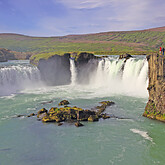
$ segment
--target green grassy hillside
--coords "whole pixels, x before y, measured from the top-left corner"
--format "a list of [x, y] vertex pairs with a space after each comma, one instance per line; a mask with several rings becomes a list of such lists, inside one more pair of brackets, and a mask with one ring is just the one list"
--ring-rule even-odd
[[133, 54], [139, 54], [144, 53], [157, 52], [160, 46], [165, 46], [165, 27], [160, 27], [162, 28], [157, 28], [139, 31], [133, 31], [113, 32], [109, 32], [93, 34], [79, 35], [71, 35], [60, 37], [33, 37], [15, 34], [0, 34], [0, 48], [4, 48], [20, 52], [29, 52], [38, 53], [57, 52], [65, 52], [84, 51], [88, 51], [92, 52], [96, 54], [117, 54], [125, 52]]

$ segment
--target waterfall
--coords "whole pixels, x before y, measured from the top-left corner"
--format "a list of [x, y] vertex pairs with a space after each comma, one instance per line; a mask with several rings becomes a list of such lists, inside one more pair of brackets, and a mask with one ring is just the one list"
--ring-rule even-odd
[[27, 88], [31, 88], [38, 87], [41, 82], [40, 80], [40, 73], [37, 67], [32, 66], [28, 65], [10, 65], [12, 66], [7, 66], [0, 68], [0, 96], [8, 95], [19, 91]]
[[124, 62], [124, 60], [121, 60], [109, 58], [106, 58], [99, 61], [98, 67], [95, 74], [91, 75], [90, 86], [101, 90], [105, 92], [105, 93], [114, 94], [120, 94], [124, 95], [137, 96], [144, 97], [148, 96], [147, 88], [148, 82], [148, 63], [146, 59], [141, 59], [131, 58]]
[[[87, 85], [78, 84], [77, 77], [78, 79], [77, 72], [74, 60], [70, 59], [71, 83], [72, 86], [80, 85], [78, 88], [83, 89], [86, 87], [90, 90], [99, 91], [97, 95], [101, 94], [104, 96], [110, 96], [114, 94], [120, 95], [124, 95], [144, 97], [148, 96], [147, 88], [148, 82], [148, 63], [146, 59], [129, 58], [126, 62], [123, 60], [119, 60], [116, 58], [108, 57], [110, 58], [105, 58], [100, 60], [99, 62], [95, 64], [95, 70], [89, 73], [88, 74], [86, 69], [83, 74], [82, 73], [84, 80], [87, 76], [89, 79]], [[0, 68], [0, 96], [8, 95], [19, 92], [22, 90], [37, 88], [43, 86], [41, 79], [40, 72], [37, 67], [32, 66], [28, 64], [23, 64], [19, 63], [14, 65], [6, 65]], [[88, 63], [89, 64], [84, 66], [89, 67], [94, 64]]]
[[71, 78], [71, 85], [76, 85], [76, 80], [77, 74], [74, 60], [70, 59], [70, 64]]

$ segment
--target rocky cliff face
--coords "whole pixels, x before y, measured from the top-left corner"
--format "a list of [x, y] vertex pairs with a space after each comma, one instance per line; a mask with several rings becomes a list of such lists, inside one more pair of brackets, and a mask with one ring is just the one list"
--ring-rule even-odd
[[70, 63], [69, 59], [70, 55], [71, 54], [64, 54], [63, 56], [55, 55], [47, 59], [40, 59], [38, 63], [38, 68], [40, 71], [42, 80], [48, 85], [65, 85], [70, 84], [71, 80]]
[[149, 56], [148, 55], [149, 71], [148, 75], [149, 77], [149, 84], [148, 88], [149, 94], [149, 99], [144, 112], [143, 116], [153, 119], [156, 119], [165, 122], [165, 56], [163, 56], [154, 54]]
[[9, 60], [22, 60], [29, 59], [32, 54], [33, 53], [27, 52], [19, 52], [8, 50], [9, 49], [0, 48], [0, 62], [5, 62]]
[[[73, 58], [71, 53], [67, 53], [62, 56], [58, 55], [54, 55], [47, 59], [41, 59], [37, 62], [35, 62], [35, 58], [32, 59], [34, 60], [30, 60], [30, 63], [37, 66], [40, 71], [42, 80], [48, 85], [66, 85], [71, 83], [71, 79], [70, 62], [70, 57], [72, 57]], [[91, 75], [94, 70], [95, 72], [98, 62], [98, 57], [95, 56], [91, 53], [84, 52], [77, 54], [77, 53], [74, 55], [75, 59], [75, 64], [77, 72], [77, 76], [76, 79], [79, 84], [81, 84], [88, 83], [90, 76]]]
[[0, 62], [6, 62], [8, 60], [15, 60], [16, 59], [14, 55], [10, 50], [2, 48], [0, 48]]
[[96, 60], [100, 57], [94, 56], [94, 54], [85, 52], [84, 52], [80, 53], [80, 54], [76, 56], [75, 63], [77, 70], [77, 80], [79, 84], [85, 84], [89, 82], [90, 76], [96, 69], [98, 64], [98, 60]]

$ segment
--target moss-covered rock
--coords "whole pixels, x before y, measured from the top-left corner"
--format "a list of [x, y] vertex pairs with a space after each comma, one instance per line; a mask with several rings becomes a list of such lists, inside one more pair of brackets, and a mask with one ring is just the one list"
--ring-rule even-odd
[[37, 118], [41, 118], [41, 119], [45, 116], [47, 115], [48, 109], [47, 111], [44, 107], [43, 109], [39, 110], [37, 114]]
[[[115, 103], [114, 102], [106, 101], [102, 101], [104, 102], [99, 102], [103, 105], [95, 107], [95, 110], [85, 110], [81, 108], [75, 106], [73, 107], [66, 106], [58, 108], [59, 107], [51, 107], [49, 111], [44, 108], [38, 111], [37, 116], [40, 120], [45, 123], [50, 122], [56, 122], [58, 123], [66, 121], [77, 121], [77, 126], [79, 123], [79, 121], [92, 121], [90, 122], [98, 121], [100, 117], [101, 118], [106, 119], [111, 117], [106, 114], [102, 114], [106, 107], [111, 105]], [[69, 101], [65, 100], [62, 101], [64, 102], [60, 102], [60, 105], [65, 103], [69, 103]]]
[[97, 115], [90, 115], [88, 119], [88, 121], [92, 122], [100, 120], [99, 119]]
[[61, 106], [62, 105], [66, 105], [70, 104], [68, 100], [63, 100], [57, 105]]
[[149, 72], [148, 73], [149, 83], [148, 87], [149, 97], [148, 102], [145, 108], [145, 112], [143, 114], [144, 117], [149, 117], [147, 118], [159, 120], [164, 122], [165, 108], [165, 69], [164, 67], [165, 63], [165, 56], [163, 56], [156, 54], [152, 54], [154, 55], [147, 56]]

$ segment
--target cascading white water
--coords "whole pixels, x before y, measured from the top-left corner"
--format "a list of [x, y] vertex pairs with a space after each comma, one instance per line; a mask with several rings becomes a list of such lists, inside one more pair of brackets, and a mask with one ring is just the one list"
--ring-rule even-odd
[[71, 85], [75, 85], [76, 84], [76, 80], [77, 74], [74, 60], [70, 59], [70, 64], [71, 78]]
[[40, 76], [40, 72], [39, 71], [36, 67], [25, 65], [14, 65], [10, 66], [7, 66], [0, 68], [0, 96], [8, 95], [19, 91], [28, 88], [33, 88], [36, 86], [38, 87], [41, 82]]
[[125, 62], [122, 60], [108, 58], [104, 59], [103, 59], [99, 62], [98, 67], [96, 72], [92, 77], [91, 75], [90, 86], [102, 90], [102, 92], [112, 94], [120, 94], [134, 96], [147, 97], [148, 95], [147, 89], [148, 81], [148, 77], [147, 79], [148, 73], [148, 63], [146, 59], [137, 59], [133, 58], [129, 59]]
[[[77, 84], [77, 73], [75, 64], [74, 60], [70, 59], [71, 83], [72, 86], [80, 85], [78, 87], [84, 89], [84, 87], [88, 90], [92, 90], [96, 91], [97, 95], [108, 96], [115, 94], [127, 95], [134, 96], [147, 97], [148, 95], [147, 89], [148, 81], [147, 74], [148, 76], [148, 63], [146, 59], [138, 59], [132, 58], [124, 62], [124, 60], [119, 60], [115, 58], [109, 58], [105, 58], [99, 61], [98, 65], [96, 70], [90, 74], [90, 79], [89, 83], [86, 87], [84, 86], [81, 87], [80, 84]], [[35, 67], [28, 64], [29, 63], [23, 64], [20, 63], [15, 65], [6, 65], [0, 68], [0, 96], [8, 95], [14, 93], [18, 92], [25, 89], [30, 89], [37, 88], [43, 86], [40, 76], [40, 71]], [[86, 72], [84, 72], [84, 79], [86, 75]]]

